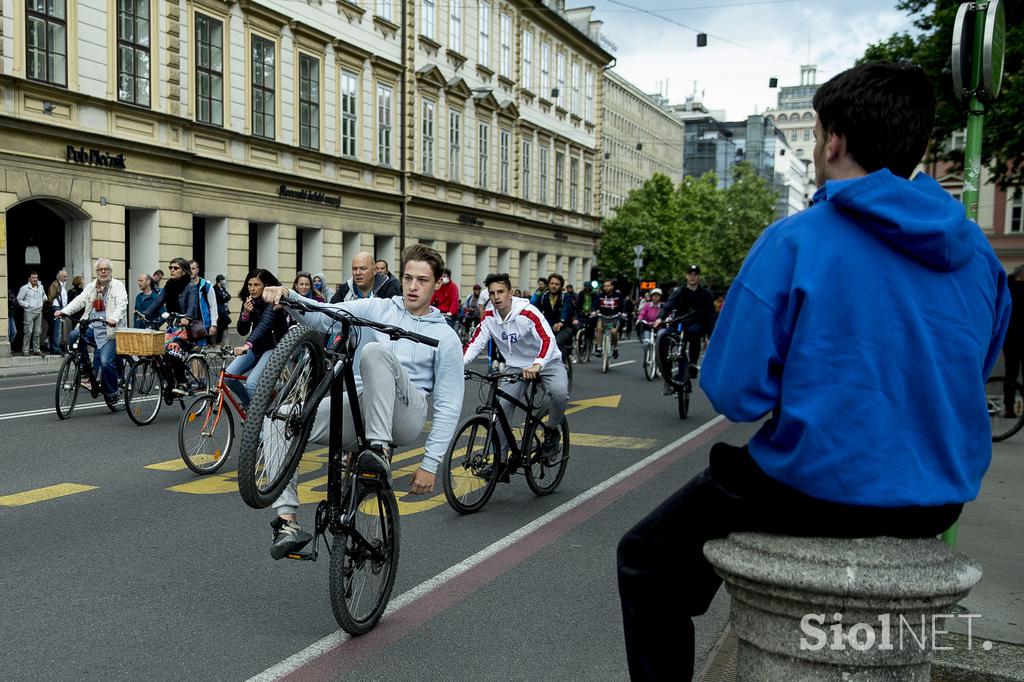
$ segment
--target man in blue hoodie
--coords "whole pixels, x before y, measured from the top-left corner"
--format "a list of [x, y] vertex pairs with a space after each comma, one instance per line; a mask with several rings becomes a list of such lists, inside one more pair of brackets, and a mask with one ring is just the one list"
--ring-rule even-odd
[[747, 256], [707, 347], [700, 383], [716, 410], [735, 422], [768, 418], [746, 446], [713, 445], [709, 467], [626, 533], [618, 547], [618, 572], [629, 670], [633, 680], [690, 679], [693, 663], [693, 616], [704, 613], [722, 582], [702, 555], [705, 541], [739, 530], [826, 537], [931, 537], [955, 522], [965, 502], [975, 499], [991, 456], [991, 435], [983, 385], [997, 358], [1010, 313], [1005, 273], [977, 224], [966, 219], [963, 207], [923, 172], [909, 180], [925, 151], [935, 112], [933, 87], [919, 67], [904, 63], [875, 62], [856, 66], [823, 84], [814, 96], [816, 191], [812, 207], [767, 228]]
[[[404, 250], [402, 261], [402, 295], [389, 298], [374, 297], [332, 304], [304, 301], [322, 309], [340, 309], [359, 317], [402, 328], [440, 341], [436, 348], [403, 339], [394, 341], [367, 328], [361, 329], [361, 342], [353, 358], [360, 395], [360, 405], [371, 450], [361, 453], [361, 464], [389, 476], [391, 445], [407, 445], [418, 438], [425, 424], [429, 402], [433, 405], [433, 418], [420, 468], [415, 472], [409, 492], [420, 495], [434, 490], [436, 470], [453, 436], [462, 410], [464, 379], [461, 342], [438, 310], [430, 306], [431, 297], [439, 287], [444, 263], [437, 251], [418, 243]], [[278, 515], [271, 525], [274, 531], [271, 550], [274, 560], [300, 549], [313, 538], [297, 524], [298, 496], [298, 473], [273, 506]], [[320, 402], [309, 441], [329, 444], [330, 397]], [[325, 314], [289, 311], [300, 323], [324, 332], [336, 329], [336, 322]], [[348, 449], [355, 445], [355, 432], [346, 396], [341, 447]], [[298, 294], [284, 287], [265, 287], [262, 298], [275, 305], [284, 297], [298, 298]]]

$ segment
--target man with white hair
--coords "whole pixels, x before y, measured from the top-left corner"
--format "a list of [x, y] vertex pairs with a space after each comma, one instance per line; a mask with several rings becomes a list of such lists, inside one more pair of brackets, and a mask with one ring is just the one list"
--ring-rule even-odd
[[[84, 287], [83, 292], [72, 300], [62, 309], [54, 312], [55, 318], [76, 313], [86, 309], [89, 319], [103, 320], [105, 325], [90, 325], [87, 330], [85, 341], [96, 347], [93, 362], [96, 373], [101, 376], [104, 396], [108, 402], [116, 402], [118, 391], [118, 372], [116, 364], [116, 350], [112, 330], [116, 327], [126, 327], [128, 297], [124, 284], [113, 278], [112, 261], [101, 257], [95, 264], [96, 278]], [[78, 329], [71, 333], [71, 342], [76, 341]]]

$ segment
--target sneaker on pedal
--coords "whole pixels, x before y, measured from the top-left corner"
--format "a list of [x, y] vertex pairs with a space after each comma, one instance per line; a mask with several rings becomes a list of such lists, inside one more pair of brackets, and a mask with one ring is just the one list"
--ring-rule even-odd
[[363, 471], [377, 474], [386, 480], [390, 480], [391, 473], [390, 468], [390, 454], [387, 449], [380, 445], [373, 445], [361, 453], [359, 457], [358, 464], [359, 468]]
[[619, 352], [617, 348], [613, 348], [612, 353], [612, 359], [618, 359], [619, 357]]
[[179, 384], [173, 388], [171, 392], [177, 396], [187, 396], [191, 393], [187, 384]]
[[695, 365], [690, 364], [689, 369], [689, 374], [691, 379], [697, 379], [699, 372], [699, 368]]
[[672, 395], [676, 392], [673, 387], [666, 382], [663, 386], [663, 395], [668, 396]]
[[602, 350], [596, 348], [593, 352], [594, 357], [600, 358], [602, 355]]
[[297, 552], [312, 540], [312, 535], [302, 530], [300, 526], [294, 521], [286, 520], [278, 517], [271, 524], [274, 534], [271, 547], [271, 555], [273, 559], [278, 560], [291, 553]]
[[544, 434], [544, 440], [542, 446], [542, 454], [544, 458], [549, 464], [554, 462], [557, 458], [560, 452], [560, 431], [556, 428], [545, 427]]

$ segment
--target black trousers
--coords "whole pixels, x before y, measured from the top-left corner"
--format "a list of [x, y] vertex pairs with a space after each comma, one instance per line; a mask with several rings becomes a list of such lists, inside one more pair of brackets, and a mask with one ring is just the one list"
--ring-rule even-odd
[[[1007, 346], [1004, 346], [1004, 361], [1005, 367], [1004, 376], [1008, 379], [1021, 383], [1018, 378], [1021, 374], [1024, 367], [1024, 356]], [[1012, 390], [1004, 390], [1004, 405], [1009, 412], [1013, 407], [1015, 398], [1012, 394]]]
[[746, 450], [718, 442], [711, 449], [710, 466], [664, 502], [623, 536], [618, 545], [618, 580], [629, 672], [632, 680], [692, 680], [694, 660], [694, 630], [692, 617], [705, 613], [722, 582], [702, 553], [706, 540], [725, 537], [732, 531], [757, 531], [797, 536], [840, 537], [844, 538], [882, 536], [916, 538], [935, 537], [954, 523], [962, 510], [961, 504], [936, 507], [881, 508], [839, 504], [811, 498], [766, 476]]

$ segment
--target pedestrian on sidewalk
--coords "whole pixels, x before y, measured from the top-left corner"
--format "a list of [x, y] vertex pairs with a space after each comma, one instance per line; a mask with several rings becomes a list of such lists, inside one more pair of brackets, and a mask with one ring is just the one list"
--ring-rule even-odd
[[[61, 269], [47, 291], [47, 299], [53, 312], [63, 309], [70, 300], [67, 287], [68, 274], [66, 270]], [[67, 343], [64, 329], [65, 325], [63, 321], [58, 319], [51, 319], [50, 344], [50, 354], [59, 355], [64, 353]]]
[[910, 63], [868, 62], [841, 73], [817, 89], [814, 158], [818, 190], [810, 207], [767, 228], [752, 248], [734, 282], [704, 359], [699, 383], [716, 410], [736, 423], [766, 420], [746, 446], [713, 445], [708, 467], [625, 534], [618, 546], [618, 577], [629, 671], [633, 680], [691, 679], [694, 661], [694, 616], [705, 613], [722, 582], [702, 553], [705, 542], [741, 530], [800, 536], [925, 538], [936, 536], [956, 521], [965, 503], [975, 498], [992, 455], [991, 431], [984, 386], [1000, 350], [1011, 312], [1006, 274], [981, 228], [965, 217], [963, 206], [926, 173], [913, 174], [927, 147], [935, 116], [934, 88], [921, 68]]
[[24, 330], [22, 352], [24, 356], [31, 354], [43, 356], [40, 343], [42, 323], [42, 311], [45, 298], [45, 292], [43, 287], [39, 282], [37, 271], [31, 271], [26, 284], [22, 286], [17, 295], [17, 302], [24, 312]]

